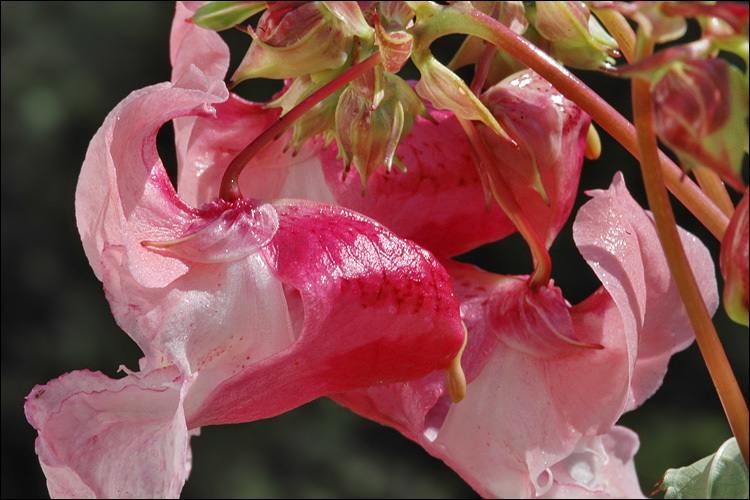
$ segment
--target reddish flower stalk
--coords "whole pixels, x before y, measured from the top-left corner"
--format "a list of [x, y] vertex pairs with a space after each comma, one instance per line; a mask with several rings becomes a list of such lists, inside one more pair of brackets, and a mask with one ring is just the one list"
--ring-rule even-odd
[[[651, 106], [650, 83], [644, 80], [635, 79], [632, 84], [634, 115], [642, 174], [649, 206], [653, 212], [658, 235], [666, 256], [668, 264], [696, 335], [696, 339], [734, 434], [737, 439], [746, 467], [748, 464], [748, 409], [725, 354], [708, 311], [702, 298], [679, 237], [659, 160], [657, 141], [653, 126], [653, 118]], [[635, 60], [639, 60], [652, 54], [654, 45], [652, 41], [638, 40]]]
[[[608, 103], [579, 79], [537, 47], [494, 19], [480, 12], [455, 4], [432, 13], [433, 17], [442, 16], [441, 21], [414, 27], [426, 45], [436, 38], [451, 33], [460, 33], [477, 36], [501, 48], [538, 73], [568, 98], [579, 106], [633, 155], [638, 158], [637, 140], [634, 126], [621, 115]], [[663, 152], [659, 151], [659, 159], [667, 187], [701, 222], [717, 239], [721, 240], [730, 220], [701, 189], [698, 185], [684, 175], [682, 169], [669, 159]]]
[[548, 251], [533, 227], [529, 222], [515, 198], [512, 191], [494, 164], [493, 156], [488, 150], [486, 145], [477, 132], [474, 125], [471, 121], [458, 118], [459, 122], [489, 175], [489, 185], [494, 197], [502, 209], [514, 224], [528, 245], [532, 254], [534, 270], [528, 281], [528, 285], [531, 290], [537, 290], [549, 282], [551, 271], [551, 261]]
[[220, 197], [226, 201], [233, 202], [242, 198], [242, 194], [239, 188], [238, 180], [240, 174], [248, 162], [269, 143], [276, 139], [301, 116], [321, 101], [359, 76], [370, 70], [382, 62], [381, 52], [377, 52], [356, 64], [309, 96], [283, 116], [248, 145], [234, 158], [227, 168], [221, 182]]

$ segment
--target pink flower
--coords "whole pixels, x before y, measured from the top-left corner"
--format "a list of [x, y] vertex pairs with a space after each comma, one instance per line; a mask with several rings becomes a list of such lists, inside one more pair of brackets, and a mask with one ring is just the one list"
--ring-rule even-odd
[[[451, 401], [444, 376], [436, 373], [422, 379], [335, 394], [332, 398], [366, 417], [395, 428], [453, 467], [476, 490], [485, 496], [642, 496], [632, 462], [639, 442], [634, 432], [614, 425], [623, 412], [636, 408], [660, 386], [670, 356], [692, 342], [692, 333], [663, 258], [651, 220], [629, 196], [620, 177], [609, 191], [600, 191], [580, 214], [575, 228], [579, 247], [606, 285], [581, 304], [572, 307], [553, 285], [531, 293], [522, 277], [502, 277], [454, 262], [447, 264], [470, 338], [461, 361], [469, 382], [467, 398], [457, 405]], [[321, 151], [316, 144], [305, 144], [293, 161], [257, 164], [240, 179], [242, 190], [263, 198], [281, 192], [335, 200], [384, 222], [401, 235], [416, 240], [440, 256], [451, 256], [515, 231], [497, 206], [487, 215], [481, 185], [463, 132], [451, 112], [430, 110], [438, 125], [419, 118], [397, 152], [408, 172], [374, 172], [362, 197], [360, 176], [353, 170], [343, 182], [335, 146]], [[528, 152], [514, 152], [521, 160], [507, 162], [504, 170], [537, 230], [549, 246], [569, 214], [580, 170], [588, 118], [534, 74], [528, 74], [518, 82], [501, 84], [493, 90], [495, 102], [534, 152], [545, 151], [549, 154], [536, 158], [543, 185], [552, 202], [548, 208], [523, 169], [531, 165]], [[220, 176], [232, 156], [222, 156], [221, 145], [233, 141], [242, 148], [260, 108], [231, 97], [222, 109], [233, 114], [235, 122], [197, 117], [190, 128], [178, 129], [184, 147], [180, 171], [200, 171], [206, 154], [211, 158], [206, 176]], [[685, 233], [685, 239], [711, 307], [716, 307], [715, 281], [709, 255], [698, 241]], [[180, 184], [201, 193], [198, 202], [213, 198], [217, 184], [189, 174], [192, 184]], [[554, 138], [533, 135], [534, 127], [522, 126], [533, 105], [542, 129], [555, 131]], [[318, 177], [322, 163], [327, 187]], [[508, 152], [495, 152], [496, 156], [507, 161]]]
[[[362, 415], [395, 428], [452, 467], [483, 496], [510, 497], [585, 495], [620, 497], [641, 496], [631, 460], [638, 447], [637, 437], [627, 429], [613, 426], [622, 414], [641, 405], [661, 384], [670, 356], [693, 342], [692, 329], [668, 270], [651, 218], [629, 195], [619, 173], [610, 189], [589, 193], [595, 197], [580, 210], [573, 228], [578, 248], [604, 285], [583, 303], [571, 306], [553, 285], [532, 293], [525, 285], [524, 277], [498, 276], [465, 264], [447, 264], [461, 306], [462, 318], [468, 330], [468, 344], [461, 360], [468, 382], [466, 399], [455, 405], [447, 395], [445, 381], [433, 375], [421, 380], [376, 387], [330, 396], [336, 401]], [[681, 230], [681, 236], [711, 312], [718, 304], [713, 265], [707, 249], [693, 236]]]
[[[249, 421], [274, 416], [326, 394], [421, 377], [448, 367], [465, 340], [458, 305], [446, 271], [429, 252], [397, 236], [372, 220], [344, 208], [303, 200], [281, 199], [266, 201], [245, 198], [231, 204], [219, 199], [198, 205], [200, 177], [196, 170], [182, 169], [178, 177], [186, 199], [177, 195], [156, 152], [156, 133], [165, 122], [177, 118], [178, 150], [182, 164], [194, 151], [186, 147], [181, 132], [215, 122], [227, 124], [234, 105], [251, 109], [250, 119], [269, 114], [230, 95], [217, 75], [226, 71], [225, 47], [216, 34], [183, 22], [190, 12], [179, 4], [172, 43], [194, 52], [207, 71], [174, 56], [176, 79], [132, 92], [110, 113], [92, 140], [83, 165], [76, 194], [77, 223], [87, 257], [106, 294], [116, 321], [143, 349], [140, 371], [114, 381], [99, 373], [76, 371], [33, 389], [26, 401], [26, 416], [39, 432], [36, 447], [52, 496], [178, 496], [190, 469], [189, 439], [201, 426]], [[265, 157], [265, 161], [283, 161], [290, 156]]]

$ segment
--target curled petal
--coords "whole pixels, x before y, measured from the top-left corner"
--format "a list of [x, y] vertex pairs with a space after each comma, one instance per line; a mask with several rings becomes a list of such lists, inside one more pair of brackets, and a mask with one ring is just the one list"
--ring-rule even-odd
[[177, 196], [156, 150], [156, 134], [163, 123], [178, 116], [208, 114], [214, 111], [211, 104], [227, 99], [226, 87], [217, 94], [213, 93], [216, 87], [194, 65], [175, 84], [163, 83], [133, 92], [110, 113], [90, 143], [80, 174], [76, 191], [76, 213], [78, 229], [90, 264], [98, 277], [102, 279], [102, 253], [106, 244], [123, 246], [128, 254], [134, 278], [145, 286], [163, 286], [186, 272], [187, 266], [177, 259], [157, 255], [143, 247], [139, 242], [177, 239], [196, 219], [197, 213]]
[[554, 482], [551, 488], [542, 498], [645, 498], [639, 487], [633, 459], [639, 447], [638, 435], [626, 427], [615, 426], [607, 434], [599, 436], [583, 436], [573, 453], [564, 460], [554, 465], [549, 472]]
[[190, 382], [179, 378], [177, 371], [166, 369], [142, 377], [131, 375], [114, 381], [99, 372], [77, 371], [64, 375], [43, 386], [36, 386], [27, 397], [25, 415], [39, 433], [36, 447], [52, 498], [94, 497], [99, 498], [140, 498], [149, 497], [178, 498], [191, 467], [189, 436], [183, 410], [183, 399]]
[[529, 289], [525, 279], [515, 279], [513, 284], [498, 289], [490, 298], [490, 326], [496, 332], [508, 332], [500, 336], [501, 340], [514, 349], [542, 359], [557, 358], [576, 353], [582, 348], [602, 349], [602, 345], [586, 342], [590, 340], [578, 337], [588, 332], [576, 332], [569, 312], [570, 304], [563, 298], [560, 290], [550, 285], [534, 290]]
[[[213, 31], [202, 28], [190, 21], [196, 9], [196, 4], [178, 1], [172, 25], [170, 36], [170, 61], [172, 65], [172, 76], [171, 81], [176, 82], [187, 70], [191, 64], [196, 66], [209, 78], [213, 80], [223, 80], [229, 67], [229, 49], [218, 34]], [[259, 4], [263, 2], [235, 2], [240, 3]]]
[[[573, 227], [574, 238], [579, 250], [602, 282], [621, 312], [625, 327], [638, 332], [638, 359], [630, 386], [631, 390], [627, 410], [633, 409], [653, 394], [661, 384], [671, 355], [687, 347], [694, 339], [693, 331], [662, 251], [651, 214], [644, 211], [628, 193], [621, 173], [617, 173], [609, 189], [588, 192], [594, 198], [580, 209]], [[718, 306], [718, 294], [713, 262], [707, 248], [693, 235], [678, 227], [682, 242], [709, 312], [713, 314]]]
[[231, 204], [218, 200], [209, 205], [203, 206], [201, 212], [202, 220], [194, 227], [187, 229], [186, 234], [177, 239], [169, 241], [143, 241], [141, 245], [155, 249], [164, 249], [165, 253], [174, 255], [186, 261], [205, 263], [215, 263], [236, 261], [255, 253], [272, 239], [278, 226], [278, 218], [276, 212], [269, 204], [261, 203], [248, 199], [242, 199]]

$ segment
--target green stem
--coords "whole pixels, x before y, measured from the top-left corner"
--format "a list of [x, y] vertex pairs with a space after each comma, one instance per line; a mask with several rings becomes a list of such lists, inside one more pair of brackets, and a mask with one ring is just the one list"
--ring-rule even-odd
[[[648, 203], [653, 213], [657, 232], [671, 272], [696, 335], [697, 342], [724, 409], [732, 431], [737, 439], [744, 461], [748, 466], [748, 409], [741, 391], [737, 383], [691, 269], [679, 236], [659, 161], [657, 141], [653, 128], [653, 119], [651, 107], [650, 82], [637, 79], [632, 82], [634, 119], [636, 127], [640, 162]], [[636, 61], [653, 54], [654, 42], [646, 41], [640, 29], [636, 46]]]
[[233, 202], [242, 198], [238, 182], [240, 174], [249, 161], [266, 146], [282, 134], [300, 117], [318, 103], [355, 79], [373, 68], [382, 62], [381, 52], [377, 52], [356, 64], [329, 82], [309, 96], [287, 113], [279, 118], [276, 122], [263, 132], [237, 155], [228, 166], [222, 178], [219, 196], [226, 201]]
[[[638, 149], [635, 128], [610, 105], [575, 76], [540, 49], [499, 22], [474, 9], [456, 3], [446, 8], [431, 3], [421, 14], [425, 18], [419, 20], [412, 30], [420, 47], [427, 46], [440, 36], [455, 33], [477, 36], [501, 48], [538, 73], [591, 116], [593, 120], [625, 147], [632, 154], [638, 159]], [[703, 224], [720, 241], [729, 223], [728, 218], [692, 180], [685, 176], [682, 170], [663, 153], [659, 151], [659, 160], [669, 189]]]

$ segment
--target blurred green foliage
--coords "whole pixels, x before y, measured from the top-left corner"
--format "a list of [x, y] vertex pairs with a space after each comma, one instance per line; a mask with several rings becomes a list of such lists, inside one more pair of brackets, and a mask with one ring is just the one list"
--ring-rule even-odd
[[[89, 268], [75, 226], [73, 199], [76, 180], [88, 143], [108, 112], [132, 90], [169, 79], [168, 38], [174, 6], [171, 2], [2, 2], [2, 169], [1, 253], [2, 257], [2, 463], [0, 488], [2, 498], [35, 498], [47, 496], [44, 478], [33, 450], [36, 433], [23, 416], [23, 400], [32, 387], [75, 369], [100, 370], [112, 377], [121, 363], [135, 369], [141, 352], [113, 320], [99, 282]], [[396, 497], [466, 498], [476, 495], [454, 472], [394, 431], [361, 418], [323, 398], [279, 417], [249, 424], [204, 428], [200, 437], [193, 438], [194, 468], [183, 492], [185, 498], [235, 497], [239, 498]], [[731, 434], [696, 346], [674, 357], [662, 389], [639, 410], [623, 417], [622, 422], [640, 433], [642, 445], [636, 461], [644, 492], [648, 493], [666, 468], [686, 465], [713, 452]], [[572, 303], [580, 301], [599, 285], [571, 242], [569, 223], [552, 249], [553, 277]], [[598, 162], [586, 162], [577, 207], [587, 199], [582, 190], [607, 187], [616, 169], [624, 171], [629, 189], [644, 203], [637, 163], [607, 136], [603, 136], [604, 154]], [[530, 270], [528, 251], [519, 237], [511, 237], [463, 256], [491, 271], [520, 274]], [[717, 314], [717, 326], [746, 398], [748, 389], [748, 330], [730, 322], [721, 309]], [[629, 83], [583, 72], [580, 76], [628, 116]], [[677, 208], [677, 219], [701, 238], [716, 256], [720, 245], [683, 209]], [[238, 93], [255, 100], [267, 99], [279, 86], [247, 81], [237, 88]], [[235, 30], [225, 34], [233, 49], [233, 69], [250, 39]], [[434, 45], [434, 52], [444, 63], [458, 44], [453, 36]], [[175, 165], [169, 149], [169, 127], [164, 127], [159, 144], [167, 165]]]

